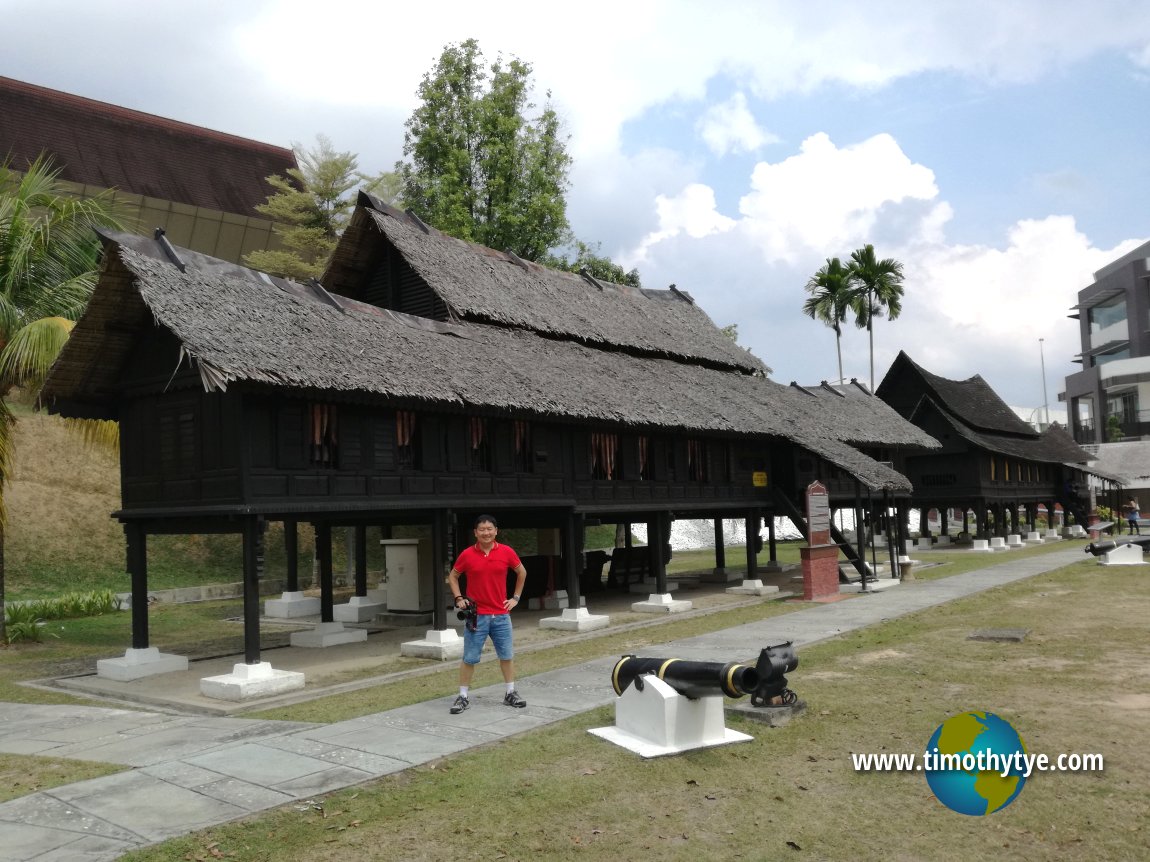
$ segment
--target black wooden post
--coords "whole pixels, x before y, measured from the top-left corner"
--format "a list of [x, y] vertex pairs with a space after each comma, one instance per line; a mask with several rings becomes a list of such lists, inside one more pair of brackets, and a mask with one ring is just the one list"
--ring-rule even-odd
[[765, 519], [768, 531], [769, 557], [769, 564], [773, 567], [778, 568], [777, 553], [777, 540], [774, 515], [773, 514]]
[[854, 514], [856, 537], [857, 552], [860, 563], [860, 575], [862, 579], [862, 585], [864, 590], [869, 579], [866, 570], [866, 559], [865, 534], [863, 520], [863, 512], [861, 498], [861, 484], [857, 478], [854, 483], [855, 489], [855, 503]]
[[624, 547], [629, 551], [633, 546], [632, 526], [632, 522], [629, 521], [625, 522]]
[[330, 524], [325, 522], [316, 522], [315, 529], [316, 553], [319, 566], [319, 572], [321, 595], [321, 622], [334, 622], [333, 606], [334, 602], [333, 593], [332, 538], [332, 529]]
[[726, 566], [724, 541], [723, 520], [721, 517], [716, 517], [714, 521], [715, 561], [715, 574], [723, 574]]
[[437, 631], [444, 631], [447, 627], [447, 593], [444, 581], [447, 562], [449, 558], [447, 514], [444, 510], [438, 509], [433, 513], [431, 527], [431, 549], [432, 559], [431, 563], [433, 614], [433, 628]]
[[354, 526], [355, 585], [355, 596], [362, 597], [367, 597], [367, 556], [366, 525], [359, 524]]
[[585, 519], [583, 515], [570, 510], [564, 516], [562, 528], [563, 551], [568, 607], [577, 609], [580, 605], [580, 585], [581, 563], [583, 552]]
[[745, 553], [746, 579], [753, 580], [757, 578], [757, 541], [761, 520], [761, 513], [756, 507], [746, 511], [744, 526], [746, 541]]
[[962, 511], [963, 515], [963, 525], [962, 530], [964, 534], [969, 534], [969, 509], [968, 504], [964, 502]]
[[298, 523], [293, 519], [288, 519], [283, 522], [286, 563], [286, 575], [285, 592], [299, 592], [298, 563]]
[[243, 520], [243, 571], [244, 643], [245, 663], [251, 665], [258, 664], [260, 660], [260, 595], [259, 586], [261, 570], [260, 561], [263, 555], [264, 530], [266, 523], [262, 517], [251, 516]]
[[949, 506], [945, 505], [940, 507], [940, 536], [949, 536]]
[[891, 574], [891, 578], [901, 578], [901, 573], [898, 566], [896, 549], [897, 539], [896, 531], [892, 529], [892, 521], [890, 517], [891, 499], [891, 494], [889, 490], [883, 489], [883, 517]]
[[662, 512], [651, 515], [647, 522], [648, 542], [648, 568], [650, 576], [654, 578], [656, 584], [655, 592], [660, 595], [667, 594], [666, 579], [666, 569], [662, 554], [663, 534], [662, 524], [664, 516]]
[[137, 649], [145, 649], [149, 647], [146, 532], [143, 526], [137, 523], [131, 522], [124, 524], [126, 543], [126, 564], [130, 577], [131, 589], [132, 648]]

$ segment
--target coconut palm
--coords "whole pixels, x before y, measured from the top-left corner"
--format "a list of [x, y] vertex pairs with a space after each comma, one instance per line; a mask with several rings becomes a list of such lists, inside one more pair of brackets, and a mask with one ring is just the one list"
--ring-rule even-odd
[[16, 385], [37, 393], [94, 287], [100, 248], [93, 226], [121, 227], [108, 195], [83, 199], [68, 195], [49, 159], [41, 157], [20, 171], [8, 162], [0, 163], [0, 643], [5, 637], [3, 618], [4, 591], [3, 542], [6, 515], [2, 491], [10, 474], [15, 419], [2, 398]]
[[803, 305], [803, 312], [812, 318], [829, 326], [835, 331], [839, 378], [840, 384], [844, 378], [841, 351], [841, 325], [846, 319], [848, 312], [852, 307], [853, 287], [851, 273], [848, 267], [843, 265], [838, 257], [828, 259], [807, 282], [805, 289], [810, 295]]
[[873, 245], [869, 244], [852, 252], [848, 268], [852, 277], [854, 298], [852, 304], [858, 328], [867, 328], [870, 345], [870, 390], [874, 392], [874, 365], [873, 318], [885, 316], [891, 320], [897, 319], [901, 311], [903, 272], [901, 263], [893, 258], [877, 259]]

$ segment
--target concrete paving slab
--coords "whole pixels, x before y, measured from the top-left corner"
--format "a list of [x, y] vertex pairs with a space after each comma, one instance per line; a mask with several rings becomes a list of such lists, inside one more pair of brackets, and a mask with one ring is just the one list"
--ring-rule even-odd
[[[206, 716], [195, 701], [179, 692], [189, 681], [156, 677], [144, 684], [166, 688], [166, 711], [0, 703], [0, 751], [58, 754], [137, 766], [133, 771], [82, 782], [0, 804], [0, 862], [114, 860], [126, 850], [290, 801], [304, 800], [552, 723], [616, 700], [609, 684], [614, 655], [518, 681], [529, 707], [515, 711], [502, 705], [502, 684], [472, 690], [472, 708], [458, 716], [449, 715], [450, 697], [327, 725]], [[641, 653], [713, 661], [753, 660], [764, 645], [790, 640], [798, 647], [1051, 570], [1081, 559], [1081, 547], [1072, 543], [1065, 551], [1014, 560], [953, 577], [907, 584], [905, 588], [800, 610], [717, 632], [649, 646]], [[364, 660], [342, 652], [355, 647], [296, 651], [332, 657], [338, 672]], [[358, 646], [380, 655], [380, 642]], [[205, 670], [188, 671], [196, 683]], [[390, 648], [398, 653], [401, 634]]]

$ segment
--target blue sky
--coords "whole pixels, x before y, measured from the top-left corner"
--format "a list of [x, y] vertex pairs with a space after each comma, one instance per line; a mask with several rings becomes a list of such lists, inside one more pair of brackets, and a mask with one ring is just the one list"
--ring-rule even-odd
[[[829, 380], [837, 374], [833, 332], [801, 315], [804, 283], [824, 260], [872, 241], [880, 254], [903, 260], [907, 275], [903, 316], [875, 328], [877, 379], [901, 348], [934, 373], [959, 379], [981, 373], [1012, 406], [1028, 409], [1042, 405], [1042, 357], [1051, 408], [1078, 351], [1076, 323], [1065, 316], [1093, 272], [1150, 237], [1144, 197], [1150, 185], [1150, 4], [1133, 0], [967, 0], [963, 2], [695, 2], [591, 0], [545, 18], [538, 3], [444, 1], [431, 6], [285, 0], [188, 2], [177, 15], [138, 0], [79, 5], [61, 0], [0, 0], [6, 36], [0, 74], [280, 145], [311, 145], [322, 132], [340, 149], [357, 152], [364, 171], [388, 170], [401, 155], [404, 121], [415, 105], [415, 89], [446, 43], [476, 37], [489, 58], [512, 54], [532, 64], [538, 90], [549, 90], [566, 123], [574, 165], [568, 212], [576, 234], [642, 274], [645, 286], [687, 288], [719, 326], [738, 322], [740, 342], [766, 361], [780, 382]], [[866, 335], [851, 327], [842, 339], [846, 376], [869, 379]]]

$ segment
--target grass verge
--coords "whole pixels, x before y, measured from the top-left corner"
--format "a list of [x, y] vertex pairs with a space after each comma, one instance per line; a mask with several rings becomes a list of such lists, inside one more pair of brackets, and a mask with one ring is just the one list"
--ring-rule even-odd
[[[134, 862], [213, 857], [314, 862], [351, 858], [429, 860], [483, 857], [509, 859], [614, 859], [775, 858], [937, 860], [980, 858], [1035, 860], [1144, 858], [1150, 810], [1144, 783], [1150, 764], [1150, 652], [1144, 622], [1150, 612], [1150, 580], [1139, 569], [1101, 569], [1091, 560], [806, 648], [791, 682], [810, 706], [805, 716], [777, 730], [733, 717], [728, 724], [756, 737], [749, 743], [646, 762], [585, 732], [613, 721], [611, 709], [600, 709], [547, 728], [302, 804], [167, 842], [123, 857]], [[975, 710], [995, 711], [1016, 726], [1031, 752], [1105, 754], [1103, 772], [1034, 774], [1014, 803], [992, 816], [977, 818], [952, 813], [933, 798], [921, 774], [858, 773], [852, 768], [851, 752], [920, 752], [936, 726], [953, 714]], [[1026, 628], [1030, 635], [1020, 644], [968, 640], [974, 628]]]

